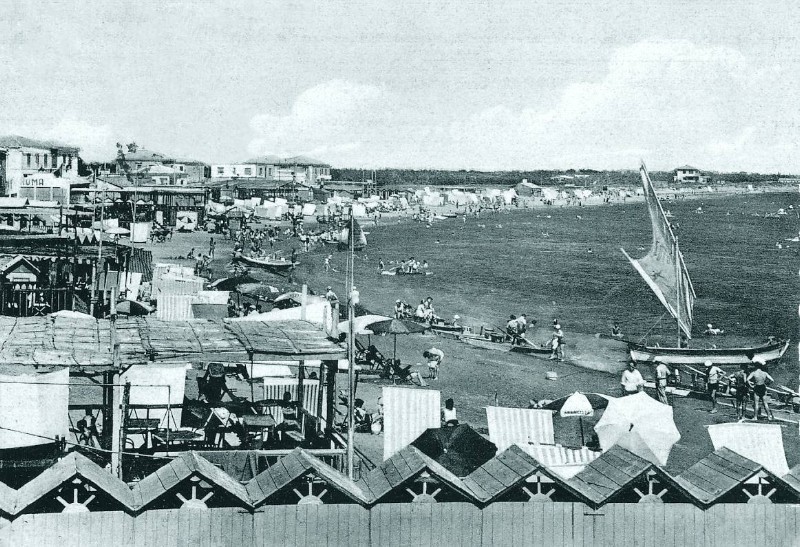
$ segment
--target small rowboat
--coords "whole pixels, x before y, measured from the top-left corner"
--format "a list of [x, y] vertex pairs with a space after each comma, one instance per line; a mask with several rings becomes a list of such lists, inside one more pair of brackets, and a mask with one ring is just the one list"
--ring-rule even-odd
[[552, 355], [552, 349], [549, 345], [539, 346], [527, 341], [522, 338], [519, 342], [511, 346], [511, 352], [527, 354], [543, 357]]
[[507, 352], [510, 351], [511, 347], [507, 342], [497, 342], [483, 336], [475, 335], [461, 335], [458, 339], [466, 344], [484, 349]]
[[390, 269], [381, 271], [381, 275], [391, 276], [402, 275], [421, 275], [423, 276], [432, 275], [432, 272], [421, 270], [414, 272], [409, 272], [405, 271], [398, 267], [395, 267]]
[[262, 259], [244, 256], [239, 256], [237, 259], [252, 266], [274, 270], [288, 270], [300, 264], [299, 262], [292, 262], [281, 259]]

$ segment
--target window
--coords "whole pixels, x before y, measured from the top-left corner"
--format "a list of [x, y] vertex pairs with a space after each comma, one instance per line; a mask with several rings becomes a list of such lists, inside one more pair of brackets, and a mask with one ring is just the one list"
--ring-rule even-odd
[[237, 168], [235, 167], [232, 168], [232, 172], [235, 176], [237, 173]]
[[49, 156], [48, 154], [44, 154], [43, 157], [43, 164], [46, 169], [48, 166], [49, 160]]
[[26, 154], [27, 167], [31, 167], [31, 161], [32, 157], [31, 154]]
[[252, 169], [250, 168], [244, 168], [244, 174], [248, 176], [252, 175]]
[[264, 169], [260, 167], [259, 170], [259, 176], [263, 176], [264, 172]]
[[136, 169], [140, 169], [142, 168], [142, 164], [141, 162], [137, 162], [136, 165]]
[[35, 154], [35, 162], [36, 166], [39, 166], [40, 162], [40, 156], [39, 154]]
[[218, 166], [217, 169], [217, 174], [219, 175], [223, 175], [224, 173], [224, 167], [220, 166]]

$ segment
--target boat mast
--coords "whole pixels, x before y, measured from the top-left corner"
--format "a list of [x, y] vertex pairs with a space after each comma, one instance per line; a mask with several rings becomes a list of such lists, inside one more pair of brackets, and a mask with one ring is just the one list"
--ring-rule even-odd
[[347, 471], [349, 479], [354, 480], [354, 407], [355, 385], [355, 365], [354, 332], [355, 301], [353, 296], [354, 242], [354, 224], [353, 209], [351, 204], [350, 213], [350, 223], [347, 262], [348, 331], [348, 344], [347, 348], [348, 366], [348, 430], [347, 453]]
[[681, 271], [680, 266], [680, 258], [678, 244], [678, 238], [674, 236], [675, 275], [676, 287], [676, 317], [678, 329], [678, 342], [677, 347], [681, 348], [682, 333], [681, 322], [681, 312], [680, 308], [681, 302], [681, 282], [680, 275]]

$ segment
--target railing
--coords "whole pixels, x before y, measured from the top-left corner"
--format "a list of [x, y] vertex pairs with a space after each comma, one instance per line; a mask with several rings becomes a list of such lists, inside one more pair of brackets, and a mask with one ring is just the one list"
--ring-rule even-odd
[[73, 290], [69, 288], [48, 288], [44, 289], [26, 288], [15, 289], [13, 285], [0, 286], [0, 314], [19, 317], [42, 316], [61, 310], [71, 310], [73, 306]]

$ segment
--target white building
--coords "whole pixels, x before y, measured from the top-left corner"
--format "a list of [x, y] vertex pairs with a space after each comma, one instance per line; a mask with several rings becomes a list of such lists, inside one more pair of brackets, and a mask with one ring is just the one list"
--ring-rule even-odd
[[[63, 177], [70, 179], [78, 179], [78, 147], [52, 141], [42, 141], [14, 135], [0, 137], [0, 194], [6, 196], [19, 196], [25, 179], [34, 175], [53, 174], [55, 178]], [[45, 179], [51, 180], [51, 177], [38, 177], [42, 180], [36, 184], [45, 184]], [[25, 187], [30, 188], [32, 183], [26, 183]]]
[[673, 178], [673, 183], [696, 184], [706, 184], [710, 181], [710, 177], [702, 174], [700, 170], [694, 167], [687, 165], [676, 168]]
[[262, 178], [272, 181], [294, 182], [306, 185], [319, 187], [326, 181], [331, 180], [330, 165], [305, 156], [298, 156], [287, 158], [269, 155], [251, 159], [241, 163], [223, 164], [212, 164], [210, 178]]

